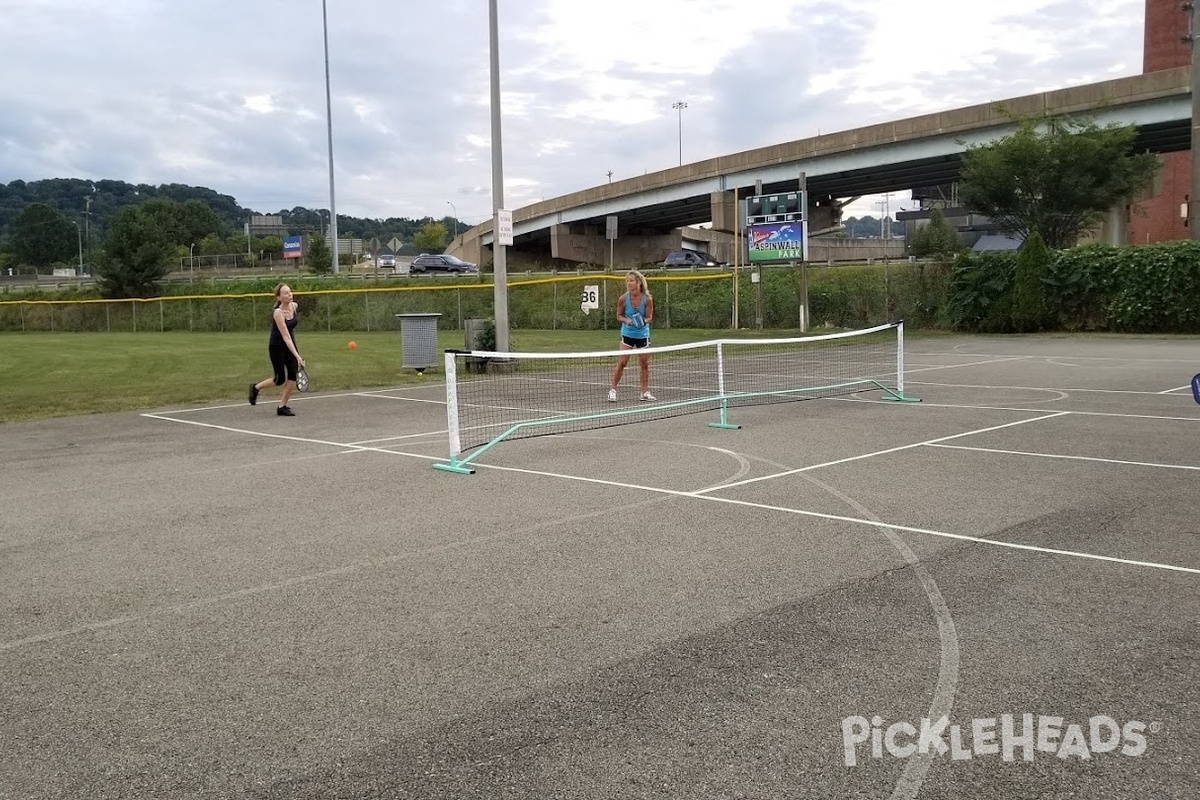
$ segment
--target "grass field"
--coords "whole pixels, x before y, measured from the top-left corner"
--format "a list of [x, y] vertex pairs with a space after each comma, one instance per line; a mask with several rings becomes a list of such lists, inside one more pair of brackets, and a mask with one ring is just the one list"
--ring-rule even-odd
[[[271, 376], [265, 333], [26, 333], [0, 333], [0, 423], [93, 413], [136, 410], [244, 400], [248, 384]], [[383, 387], [441, 379], [441, 369], [431, 370], [425, 379], [401, 367], [401, 336], [395, 331], [352, 334], [358, 348], [352, 351], [347, 348], [351, 336], [345, 333], [301, 332], [297, 338], [309, 368], [313, 392]], [[518, 331], [511, 333], [510, 349], [518, 351], [582, 351], [615, 349], [615, 331]], [[653, 333], [655, 346], [730, 336], [730, 331], [666, 329]], [[462, 348], [463, 331], [450, 330], [439, 333], [440, 348]], [[740, 335], [793, 336], [798, 331], [740, 332]]]

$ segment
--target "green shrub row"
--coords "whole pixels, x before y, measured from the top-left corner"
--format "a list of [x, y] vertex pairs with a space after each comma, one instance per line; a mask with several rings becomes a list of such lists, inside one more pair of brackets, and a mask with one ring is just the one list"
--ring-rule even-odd
[[[739, 327], [783, 329], [799, 328], [803, 278], [807, 277], [810, 327], [860, 328], [904, 318], [911, 327], [987, 332], [1039, 330], [1200, 333], [1200, 242], [1175, 242], [1166, 244], [1123, 248], [1095, 245], [1054, 252], [1026, 253], [1020, 266], [1018, 253], [961, 254], [951, 263], [903, 263], [860, 266], [764, 268], [757, 284], [748, 269], [739, 271], [736, 290]], [[276, 279], [260, 279], [237, 283], [173, 285], [165, 297], [149, 301], [97, 300], [93, 294], [75, 289], [0, 299], [0, 330], [130, 331], [139, 330], [266, 331]], [[455, 282], [442, 279], [391, 279], [369, 284], [332, 277], [290, 279], [308, 328], [345, 331], [398, 329], [397, 313], [438, 313], [440, 329], [462, 329], [465, 319], [493, 317], [493, 290], [486, 275]], [[613, 328], [613, 310], [623, 286], [621, 274], [510, 279], [508, 296], [510, 325], [514, 328], [579, 330]], [[651, 274], [647, 277], [656, 305], [655, 327], [722, 329], [731, 326], [735, 289], [733, 275]], [[584, 315], [579, 302], [585, 285], [601, 284], [601, 309]]]
[[[1136, 247], [1115, 247], [1097, 244], [1050, 253], [1044, 269], [1028, 266], [1024, 272], [1037, 276], [1035, 286], [1017, 284], [1019, 254], [1010, 253], [962, 254], [953, 263], [943, 326], [961, 330], [999, 333], [1035, 329], [1145, 333], [1200, 333], [1200, 242], [1183, 241]], [[1045, 296], [1040, 306], [1030, 294], [1039, 284]]]

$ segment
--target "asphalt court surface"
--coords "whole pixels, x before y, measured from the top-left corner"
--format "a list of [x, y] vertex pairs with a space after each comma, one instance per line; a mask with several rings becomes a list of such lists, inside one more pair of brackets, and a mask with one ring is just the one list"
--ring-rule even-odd
[[1200, 525], [1200, 410], [1186, 385], [1200, 368], [1198, 339], [940, 336], [908, 340], [906, 389], [920, 404], [882, 402], [879, 393], [731, 411], [741, 431], [712, 430], [705, 415], [502, 444], [484, 454], [471, 477], [431, 469], [447, 453], [442, 383], [378, 391], [296, 396], [296, 418], [276, 418], [272, 401], [55, 420], [0, 427], [0, 600], [0, 798], [1148, 798], [1200, 798]]

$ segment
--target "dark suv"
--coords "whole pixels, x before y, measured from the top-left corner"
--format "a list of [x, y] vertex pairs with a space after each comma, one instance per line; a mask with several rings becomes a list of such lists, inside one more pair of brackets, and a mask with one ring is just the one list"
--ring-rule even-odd
[[410, 268], [411, 273], [423, 273], [427, 271], [440, 271], [454, 273], [460, 273], [474, 271], [478, 268], [475, 264], [463, 261], [453, 256], [447, 255], [436, 255], [422, 254], [412, 261]]
[[704, 252], [689, 250], [681, 250], [669, 253], [663, 263], [663, 267], [669, 267], [716, 266], [720, 263]]

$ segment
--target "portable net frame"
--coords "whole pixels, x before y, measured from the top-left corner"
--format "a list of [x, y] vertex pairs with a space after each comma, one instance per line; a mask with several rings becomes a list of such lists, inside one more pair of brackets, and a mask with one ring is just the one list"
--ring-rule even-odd
[[[912, 402], [904, 393], [903, 322], [897, 322], [863, 330], [785, 339], [722, 339], [681, 345], [582, 353], [521, 353], [445, 350], [446, 395], [450, 458], [433, 466], [437, 469], [472, 475], [472, 461], [501, 441], [582, 431], [709, 411], [720, 414], [713, 427], [737, 429], [729, 420], [730, 408], [797, 401], [875, 390], [883, 391], [883, 399]], [[638, 379], [639, 358], [649, 359], [653, 401], [641, 401]], [[607, 398], [615, 368], [620, 358], [628, 358], [615, 403]]]

